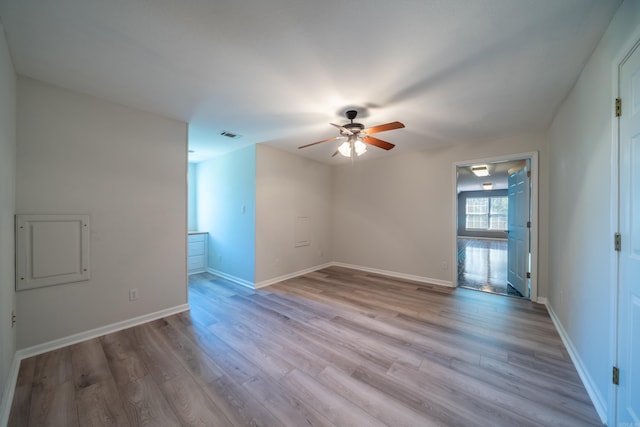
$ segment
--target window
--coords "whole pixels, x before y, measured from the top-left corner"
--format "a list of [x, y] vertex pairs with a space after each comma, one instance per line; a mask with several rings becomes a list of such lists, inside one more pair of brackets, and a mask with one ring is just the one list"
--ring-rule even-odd
[[480, 198], [481, 197], [475, 198], [467, 198], [466, 203], [466, 229], [488, 229], [489, 221], [488, 223], [489, 202], [489, 198], [484, 197]]
[[503, 231], [507, 230], [508, 197], [504, 196], [498, 197], [470, 197], [466, 199], [466, 229], [481, 230]]

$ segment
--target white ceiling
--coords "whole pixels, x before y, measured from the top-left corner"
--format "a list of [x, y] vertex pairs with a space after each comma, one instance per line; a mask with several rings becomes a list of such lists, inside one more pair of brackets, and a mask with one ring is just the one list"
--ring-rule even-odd
[[522, 165], [525, 159], [520, 160], [500, 161], [485, 163], [478, 163], [486, 165], [490, 175], [483, 177], [479, 177], [472, 173], [470, 166], [457, 166], [457, 192], [476, 191], [483, 191], [482, 183], [491, 183], [493, 186], [492, 190], [504, 190], [508, 189], [508, 179], [510, 170]]
[[[0, 13], [17, 73], [119, 103], [189, 122], [190, 159], [196, 161], [255, 143], [265, 143], [328, 163], [341, 162], [341, 156], [330, 159], [339, 142], [332, 142], [297, 151], [296, 146], [339, 135], [329, 122], [346, 123], [343, 114], [349, 105], [367, 109], [358, 119], [368, 127], [399, 119], [407, 128], [375, 135], [397, 145], [390, 153], [372, 147], [365, 156], [369, 158], [454, 143], [500, 137], [511, 134], [545, 129], [574, 82], [621, 1], [618, 0], [267, 0], [0, 0]], [[219, 135], [222, 130], [240, 134], [240, 139], [230, 139]]]

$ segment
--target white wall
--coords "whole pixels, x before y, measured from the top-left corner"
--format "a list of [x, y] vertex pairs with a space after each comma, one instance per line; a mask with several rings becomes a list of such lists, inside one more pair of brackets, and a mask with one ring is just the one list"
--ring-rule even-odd
[[188, 230], [193, 231], [198, 231], [197, 214], [197, 164], [193, 163], [188, 163], [188, 205], [187, 209], [188, 213]]
[[[91, 223], [91, 280], [26, 291], [17, 293], [18, 323], [18, 348], [23, 348], [186, 303], [187, 155], [187, 124], [111, 103], [29, 79], [20, 77], [18, 83], [17, 213], [42, 214], [71, 213], [89, 213]], [[128, 297], [130, 288], [139, 289], [139, 300], [130, 303]]]
[[[539, 251], [545, 254], [548, 222], [546, 217], [548, 180], [546, 176], [547, 160], [546, 134], [534, 133], [514, 136], [498, 140], [464, 144], [403, 155], [390, 156], [369, 161], [357, 159], [354, 164], [346, 164], [334, 167], [333, 186], [333, 255], [336, 262], [389, 271], [452, 284], [455, 270], [454, 250], [456, 213], [454, 207], [456, 188], [453, 172], [455, 162], [540, 151], [540, 210]], [[546, 296], [546, 259], [539, 261], [539, 296]], [[442, 269], [442, 262], [447, 263], [447, 269]]]
[[614, 89], [615, 68], [621, 57], [640, 36], [640, 2], [636, 0], [624, 2], [616, 14], [573, 89], [559, 110], [549, 131], [551, 165], [550, 214], [551, 220], [549, 254], [550, 263], [549, 276], [550, 288], [549, 301], [571, 341], [592, 383], [586, 385], [594, 390], [596, 409], [612, 418], [614, 409], [610, 401], [612, 355], [610, 350], [615, 347], [611, 301], [615, 296], [615, 260], [612, 249], [615, 218], [612, 209], [618, 202], [613, 191], [615, 147], [613, 141], [613, 102], [617, 95]]
[[11, 311], [15, 309], [14, 274], [14, 222], [15, 200], [16, 164], [16, 77], [1, 24], [0, 26], [0, 424], [2, 417], [2, 401], [4, 400], [9, 373], [16, 348], [16, 340], [15, 329], [10, 326]]
[[[315, 267], [332, 261], [331, 246], [331, 167], [327, 165], [267, 146], [257, 145], [256, 176], [256, 286], [267, 281]], [[308, 233], [310, 245], [295, 247], [295, 222], [298, 217], [307, 217], [308, 229], [300, 232]]]
[[198, 164], [197, 169], [197, 220], [199, 230], [209, 232], [208, 252], [209, 254], [208, 267], [218, 273], [222, 273], [253, 285], [255, 278], [255, 181], [256, 147], [250, 146]]

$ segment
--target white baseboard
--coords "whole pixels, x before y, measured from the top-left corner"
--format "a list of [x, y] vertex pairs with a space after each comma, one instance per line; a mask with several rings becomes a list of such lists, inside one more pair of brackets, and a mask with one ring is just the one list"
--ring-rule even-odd
[[17, 354], [14, 354], [10, 370], [5, 388], [0, 406], [0, 426], [6, 426], [8, 423], [15, 390], [20, 364], [20, 360]]
[[189, 310], [190, 308], [188, 304], [181, 305], [165, 309], [130, 319], [118, 322], [75, 334], [23, 349], [18, 350], [17, 354], [20, 360], [77, 343], [145, 323], [175, 314]]
[[432, 284], [449, 287], [456, 287], [453, 283], [449, 281], [402, 273], [372, 268], [356, 265], [337, 262], [330, 262], [301, 270], [281, 276], [254, 283], [220, 271], [209, 268], [208, 270], [210, 273], [235, 283], [253, 289], [257, 289], [261, 288], [322, 269], [333, 266], [343, 267], [382, 275], [397, 278], [415, 281], [422, 283]]
[[295, 272], [256, 283], [255, 286], [256, 289], [260, 288], [286, 280], [307, 274], [334, 265], [333, 263], [326, 263], [324, 264], [301, 270]]
[[255, 284], [252, 282], [217, 270], [208, 267], [208, 272], [212, 274], [223, 278], [232, 282], [251, 289], [255, 289]]
[[254, 283], [220, 271], [209, 268], [208, 272], [242, 286], [252, 289], [258, 289], [296, 277], [331, 266], [333, 263], [326, 263], [324, 264], [301, 270], [295, 272], [258, 282]]
[[432, 284], [449, 287], [455, 287], [455, 285], [450, 281], [443, 280], [408, 274], [373, 268], [337, 262], [332, 262], [331, 265], [363, 271], [382, 275], [397, 278], [415, 281], [421, 283]]
[[548, 298], [544, 297], [537, 297], [535, 302], [547, 306], [547, 307], [549, 311], [549, 307]]
[[15, 390], [21, 360], [80, 342], [158, 319], [189, 310], [190, 308], [187, 303], [177, 306], [111, 324], [58, 339], [19, 350], [15, 353], [0, 407], [0, 426], [7, 425]]
[[546, 298], [538, 298], [538, 302], [544, 299], [544, 303], [555, 326], [567, 350], [583, 384], [600, 418], [603, 425], [607, 425], [607, 405], [606, 401], [598, 391], [592, 378], [589, 374], [584, 365], [570, 338], [561, 323], [553, 308]]

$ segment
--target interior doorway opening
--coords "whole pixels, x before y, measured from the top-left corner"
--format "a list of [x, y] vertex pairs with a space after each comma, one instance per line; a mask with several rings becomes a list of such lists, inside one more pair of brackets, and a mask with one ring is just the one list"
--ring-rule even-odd
[[537, 204], [537, 152], [502, 158], [484, 159], [455, 164], [456, 189], [455, 202], [456, 209], [455, 246], [455, 260], [457, 264], [455, 282], [457, 286], [491, 293], [529, 299], [536, 301], [537, 297], [536, 265], [537, 241], [535, 237]]

